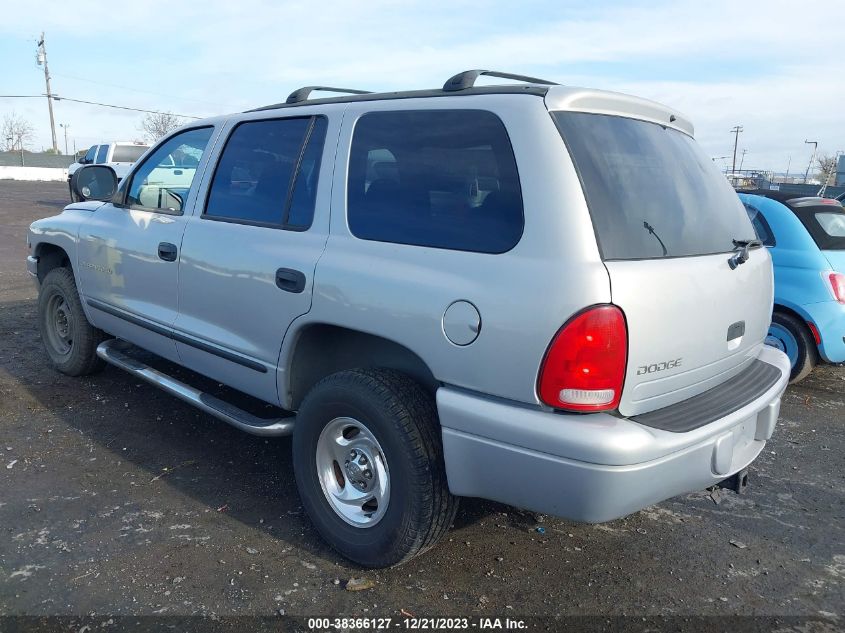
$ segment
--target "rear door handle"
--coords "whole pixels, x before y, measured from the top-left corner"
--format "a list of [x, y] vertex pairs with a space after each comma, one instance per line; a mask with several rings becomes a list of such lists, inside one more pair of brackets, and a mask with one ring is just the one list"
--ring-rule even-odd
[[275, 280], [277, 286], [282, 290], [294, 293], [301, 293], [305, 289], [306, 283], [306, 276], [300, 271], [287, 268], [281, 268], [276, 271]]
[[176, 260], [178, 252], [177, 246], [171, 243], [161, 242], [158, 246], [158, 257], [163, 260], [171, 262]]

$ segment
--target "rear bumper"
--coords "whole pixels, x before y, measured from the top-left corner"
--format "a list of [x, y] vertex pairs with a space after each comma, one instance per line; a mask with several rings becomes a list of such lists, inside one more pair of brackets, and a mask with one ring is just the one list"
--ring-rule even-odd
[[818, 329], [821, 340], [819, 347], [820, 354], [825, 361], [836, 363], [845, 362], [845, 306], [835, 301], [826, 301], [802, 306]]
[[437, 394], [449, 486], [453, 494], [486, 498], [531, 510], [585, 522], [601, 522], [619, 518], [659, 501], [711, 486], [748, 466], [756, 458], [773, 432], [790, 369], [787, 357], [773, 348], [763, 348], [758, 359], [779, 369], [781, 376], [774, 385], [750, 403], [710, 423], [682, 434], [650, 427], [607, 414], [574, 415], [554, 413], [494, 400], [449, 388], [441, 388]]

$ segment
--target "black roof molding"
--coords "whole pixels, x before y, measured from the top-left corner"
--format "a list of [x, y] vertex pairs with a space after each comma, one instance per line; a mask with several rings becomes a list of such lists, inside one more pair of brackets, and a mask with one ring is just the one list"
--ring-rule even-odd
[[294, 91], [288, 96], [285, 103], [290, 104], [300, 103], [307, 100], [310, 94], [315, 91], [319, 91], [359, 95], [372, 94], [372, 92], [364, 90], [342, 88], [323, 86], [305, 86]]
[[491, 70], [474, 69], [461, 72], [448, 79], [444, 85], [443, 90], [448, 92], [462, 90], [474, 87], [475, 83], [479, 76], [488, 76], [506, 79], [510, 79], [526, 83], [546, 85], [559, 85], [551, 81], [533, 77]]

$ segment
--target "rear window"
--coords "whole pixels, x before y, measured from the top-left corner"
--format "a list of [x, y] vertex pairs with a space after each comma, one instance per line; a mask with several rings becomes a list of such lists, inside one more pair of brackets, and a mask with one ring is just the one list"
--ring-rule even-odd
[[145, 153], [149, 146], [139, 145], [117, 145], [114, 149], [112, 158], [112, 162], [121, 162], [134, 163]]
[[838, 208], [832, 210], [828, 204], [821, 205], [790, 207], [793, 212], [797, 215], [817, 245], [822, 250], [845, 250], [845, 211]]
[[351, 147], [347, 200], [349, 228], [354, 235], [362, 239], [448, 249], [501, 254], [516, 245], [523, 232], [523, 205], [514, 154], [504, 125], [494, 113], [478, 110], [379, 111], [368, 113], [357, 122]]
[[740, 201], [724, 177], [691, 137], [677, 130], [652, 123], [617, 116], [571, 112], [553, 112], [553, 116], [570, 152], [580, 177], [602, 255], [605, 260], [623, 260], [694, 256], [728, 252], [734, 249], [733, 240], [754, 239], [755, 233]]

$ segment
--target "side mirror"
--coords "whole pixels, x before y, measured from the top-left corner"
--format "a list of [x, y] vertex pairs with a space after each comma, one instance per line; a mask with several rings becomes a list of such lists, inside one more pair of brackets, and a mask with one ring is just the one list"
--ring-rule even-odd
[[110, 200], [116, 191], [118, 182], [115, 172], [110, 166], [102, 165], [85, 165], [76, 170], [71, 178], [71, 188], [78, 200], [83, 201], [91, 200], [104, 201]]

